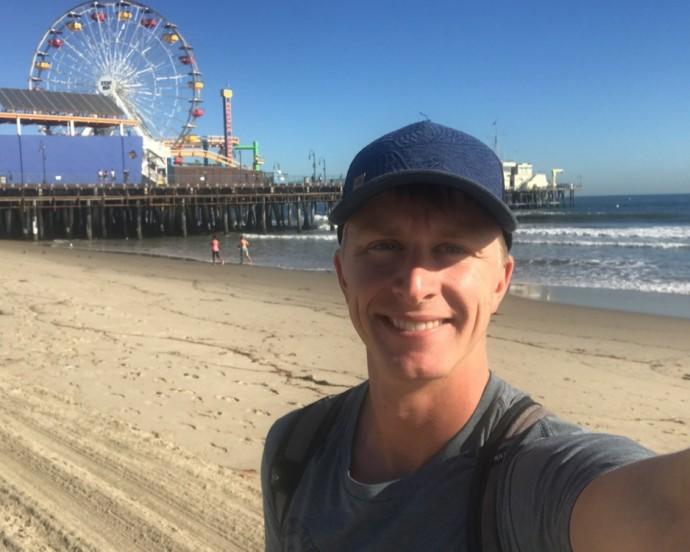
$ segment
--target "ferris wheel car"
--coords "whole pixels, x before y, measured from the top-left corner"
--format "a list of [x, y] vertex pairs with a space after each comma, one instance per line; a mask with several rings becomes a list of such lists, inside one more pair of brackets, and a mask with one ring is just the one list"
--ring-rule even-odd
[[154, 18], [145, 18], [141, 20], [141, 25], [146, 28], [148, 29], [152, 29], [156, 27], [158, 23], [158, 21]]

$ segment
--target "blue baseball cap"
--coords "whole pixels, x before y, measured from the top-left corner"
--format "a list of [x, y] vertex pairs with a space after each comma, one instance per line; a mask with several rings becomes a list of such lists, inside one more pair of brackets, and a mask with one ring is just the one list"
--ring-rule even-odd
[[517, 219], [503, 199], [504, 183], [502, 164], [493, 150], [479, 140], [463, 132], [429, 121], [422, 121], [404, 127], [382, 136], [365, 147], [355, 156], [348, 170], [340, 201], [335, 205], [330, 215], [330, 221], [339, 226], [339, 239], [342, 233], [342, 225], [372, 197], [395, 187], [407, 185], [443, 185], [460, 191], [484, 209], [493, 217], [503, 231], [508, 247], [512, 244], [512, 233], [517, 227]]

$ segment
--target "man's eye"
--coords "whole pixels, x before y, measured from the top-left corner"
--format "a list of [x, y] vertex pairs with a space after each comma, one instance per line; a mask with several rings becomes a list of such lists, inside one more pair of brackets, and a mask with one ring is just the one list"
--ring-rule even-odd
[[373, 243], [369, 245], [369, 250], [376, 251], [391, 251], [399, 249], [399, 245], [395, 242], [391, 241], [379, 241]]

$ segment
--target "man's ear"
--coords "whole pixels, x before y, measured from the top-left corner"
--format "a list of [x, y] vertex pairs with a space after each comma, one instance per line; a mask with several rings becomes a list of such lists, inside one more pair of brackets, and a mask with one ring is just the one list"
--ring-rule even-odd
[[494, 290], [493, 295], [492, 313], [496, 313], [503, 299], [509, 288], [515, 264], [514, 259], [511, 255], [508, 255], [503, 263], [502, 269]]
[[338, 248], [334, 254], [333, 261], [337, 276], [340, 287], [343, 293], [347, 298], [347, 282], [344, 276], [342, 264], [342, 248]]

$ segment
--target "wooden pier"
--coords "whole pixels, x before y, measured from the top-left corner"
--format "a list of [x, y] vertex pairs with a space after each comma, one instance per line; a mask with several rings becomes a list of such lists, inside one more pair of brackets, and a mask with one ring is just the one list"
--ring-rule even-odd
[[319, 212], [327, 214], [341, 195], [340, 185], [310, 186], [192, 187], [188, 186], [158, 187], [123, 185], [91, 186], [64, 186], [0, 187], [0, 238], [41, 240], [56, 239], [135, 238], [161, 236], [183, 236], [213, 232], [250, 231], [264, 233], [278, 229], [292, 228], [299, 232], [314, 227], [315, 214]]
[[575, 205], [575, 186], [568, 184], [558, 184], [555, 189], [551, 187], [547, 188], [527, 190], [506, 190], [504, 197], [509, 206], [514, 210], [527, 209], [562, 208], [573, 208]]
[[[138, 185], [22, 186], [0, 186], [0, 238], [44, 240], [56, 239], [135, 238], [205, 234], [216, 232], [247, 231], [263, 233], [290, 228], [298, 232], [314, 228], [316, 212], [328, 214], [341, 195], [341, 182], [331, 182], [326, 185], [274, 185], [270, 184], [193, 186], [183, 185], [161, 187]], [[520, 191], [506, 191], [506, 201], [515, 210], [523, 209], [566, 208], [574, 206], [575, 192], [573, 186], [560, 186], [555, 189]]]

